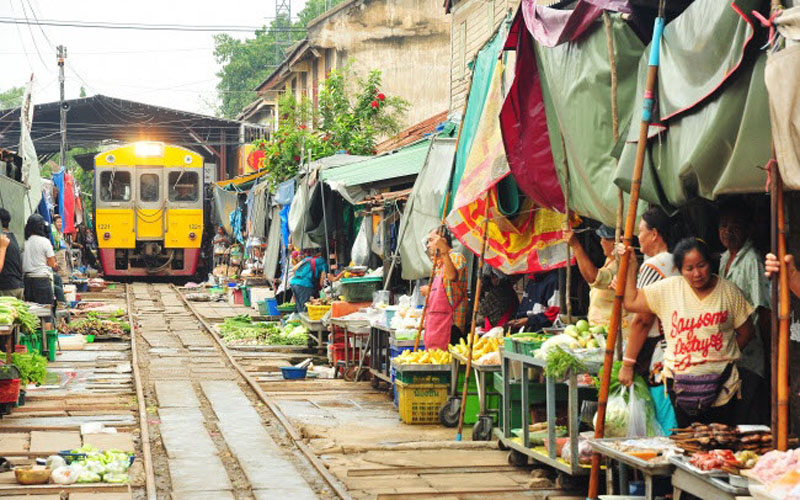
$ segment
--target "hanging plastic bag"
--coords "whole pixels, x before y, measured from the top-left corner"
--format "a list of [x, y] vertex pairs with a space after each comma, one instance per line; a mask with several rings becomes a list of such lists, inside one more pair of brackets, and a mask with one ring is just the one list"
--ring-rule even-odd
[[368, 265], [370, 256], [371, 236], [371, 220], [368, 218], [363, 218], [360, 228], [351, 252], [353, 264], [364, 266]]
[[648, 422], [647, 401], [637, 396], [634, 385], [632, 383], [628, 389], [629, 393], [628, 402], [629, 419], [626, 437], [633, 438], [646, 437], [648, 434]]
[[[614, 437], [626, 437], [628, 434], [629, 418], [629, 411], [628, 402], [625, 397], [628, 389], [620, 384], [608, 398], [605, 419], [605, 429], [604, 436], [609, 438]], [[595, 415], [595, 428], [597, 425], [597, 415]]]

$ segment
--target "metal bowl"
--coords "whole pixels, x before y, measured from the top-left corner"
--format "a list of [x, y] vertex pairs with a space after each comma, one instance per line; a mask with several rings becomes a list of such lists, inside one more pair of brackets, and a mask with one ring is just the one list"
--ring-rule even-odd
[[14, 469], [16, 479], [19, 484], [26, 485], [38, 485], [47, 483], [51, 474], [51, 470], [46, 467], [36, 466], [34, 467], [18, 467]]

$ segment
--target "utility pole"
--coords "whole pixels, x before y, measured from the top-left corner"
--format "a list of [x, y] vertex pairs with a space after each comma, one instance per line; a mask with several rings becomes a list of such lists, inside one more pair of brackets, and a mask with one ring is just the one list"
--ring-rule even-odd
[[59, 45], [57, 48], [57, 58], [59, 69], [60, 97], [60, 161], [62, 165], [66, 166], [66, 150], [67, 134], [66, 123], [67, 105], [65, 101], [65, 81], [64, 66], [67, 55], [67, 50], [65, 46]]

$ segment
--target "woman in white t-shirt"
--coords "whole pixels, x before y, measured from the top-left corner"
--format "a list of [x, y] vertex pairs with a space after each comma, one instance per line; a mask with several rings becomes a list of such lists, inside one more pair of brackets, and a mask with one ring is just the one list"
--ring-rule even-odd
[[[58, 270], [53, 247], [48, 236], [47, 224], [39, 214], [34, 214], [29, 217], [25, 227], [25, 246], [22, 257], [22, 263], [24, 279], [24, 296], [26, 301], [47, 305], [54, 305], [53, 271]], [[52, 322], [44, 324], [46, 329], [52, 328]]]
[[[687, 238], [678, 243], [673, 253], [675, 266], [680, 269], [681, 275], [664, 279], [640, 289], [636, 285], [636, 259], [630, 247], [628, 253], [631, 263], [623, 306], [630, 311], [655, 314], [662, 322], [667, 346], [664, 355], [664, 377], [679, 427], [684, 427], [693, 422], [735, 424], [735, 408], [740, 382], [735, 362], [741, 356], [741, 350], [753, 337], [754, 329], [750, 317], [754, 309], [736, 285], [712, 273], [711, 268], [711, 255], [706, 244], [695, 238]], [[623, 359], [623, 365], [631, 365], [636, 361], [627, 355]]]

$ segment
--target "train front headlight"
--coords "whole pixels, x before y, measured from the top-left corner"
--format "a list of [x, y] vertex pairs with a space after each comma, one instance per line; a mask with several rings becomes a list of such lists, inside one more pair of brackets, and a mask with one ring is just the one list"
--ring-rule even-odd
[[103, 235], [103, 239], [105, 240], [109, 240], [111, 237], [111, 236], [110, 232], [105, 232]]
[[163, 157], [164, 153], [164, 144], [160, 142], [145, 141], [141, 141], [134, 144], [135, 154], [140, 157]]
[[188, 235], [189, 239], [191, 240], [195, 240], [197, 236], [195, 232], [190, 232]]

